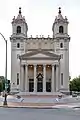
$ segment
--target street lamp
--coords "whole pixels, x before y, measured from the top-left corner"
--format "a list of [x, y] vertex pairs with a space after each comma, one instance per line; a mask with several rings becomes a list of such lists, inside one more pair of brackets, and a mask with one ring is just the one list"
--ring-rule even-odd
[[6, 100], [7, 97], [6, 91], [7, 92], [6, 86], [7, 74], [7, 41], [1, 32], [0, 34], [3, 38], [6, 44], [6, 60], [5, 73], [5, 97], [3, 105], [7, 105], [7, 98]]

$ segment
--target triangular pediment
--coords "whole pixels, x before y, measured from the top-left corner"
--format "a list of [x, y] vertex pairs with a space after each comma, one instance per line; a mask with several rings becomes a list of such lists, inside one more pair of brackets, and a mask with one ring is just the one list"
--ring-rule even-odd
[[58, 55], [54, 53], [48, 51], [44, 51], [40, 50], [42, 51], [32, 51], [24, 54], [19, 57], [22, 59], [39, 59], [37, 58], [42, 59], [44, 58], [45, 60], [46, 58], [53, 59], [60, 59], [60, 55]]
[[39, 53], [31, 56], [29, 56], [30, 58], [35, 57], [36, 58], [37, 57], [41, 58], [39, 57], [51, 57], [48, 55], [46, 55], [42, 53]]

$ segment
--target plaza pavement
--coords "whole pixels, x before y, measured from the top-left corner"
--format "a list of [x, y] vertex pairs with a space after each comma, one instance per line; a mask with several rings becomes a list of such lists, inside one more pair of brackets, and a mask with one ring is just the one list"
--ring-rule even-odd
[[21, 96], [21, 97], [19, 100], [15, 95], [11, 95], [7, 97], [7, 101], [8, 105], [6, 106], [3, 105], [4, 97], [0, 96], [0, 107], [8, 107], [12, 108], [10, 107], [17, 108], [47, 108], [47, 109], [51, 108], [49, 109], [53, 108], [57, 109], [58, 108], [79, 108], [80, 106], [80, 97], [74, 98], [73, 98], [70, 96], [66, 96], [61, 99], [56, 98], [58, 97], [52, 96], [45, 96], [47, 95], [43, 96], [34, 96], [36, 95], [32, 96], [28, 96], [30, 95], [25, 96]]

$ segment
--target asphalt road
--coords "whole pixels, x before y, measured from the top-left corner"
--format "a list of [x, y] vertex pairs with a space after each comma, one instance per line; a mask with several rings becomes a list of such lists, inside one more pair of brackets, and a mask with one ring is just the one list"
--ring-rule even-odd
[[68, 109], [70, 110], [62, 109], [33, 109], [29, 108], [31, 109], [27, 108], [0, 108], [0, 120], [80, 120], [80, 111], [76, 111], [72, 110]]

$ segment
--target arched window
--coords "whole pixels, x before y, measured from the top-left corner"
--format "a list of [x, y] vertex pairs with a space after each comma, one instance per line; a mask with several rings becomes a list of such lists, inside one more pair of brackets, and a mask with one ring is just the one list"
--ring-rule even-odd
[[17, 48], [20, 48], [20, 43], [17, 43]]
[[63, 48], [63, 43], [60, 43], [60, 48]]
[[21, 27], [19, 26], [17, 26], [17, 33], [21, 33]]
[[60, 26], [59, 29], [59, 33], [63, 33], [64, 32], [63, 27], [64, 26]]

